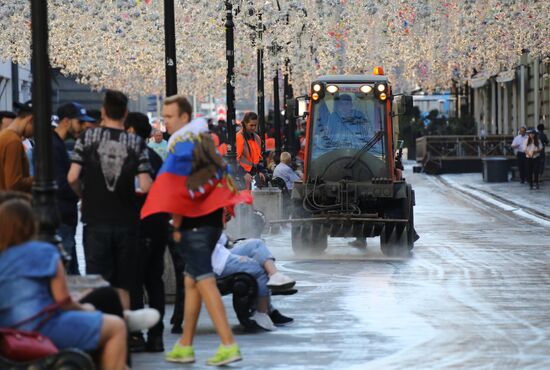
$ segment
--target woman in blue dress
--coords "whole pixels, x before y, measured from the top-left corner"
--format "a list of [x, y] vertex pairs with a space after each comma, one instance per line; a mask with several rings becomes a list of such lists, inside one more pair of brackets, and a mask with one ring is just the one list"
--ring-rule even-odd
[[[101, 369], [118, 370], [126, 369], [127, 333], [124, 321], [117, 316], [103, 314], [88, 304], [81, 304], [71, 299], [65, 278], [65, 273], [58, 250], [51, 244], [31, 240], [35, 234], [36, 222], [28, 201], [21, 199], [9, 199], [0, 204], [0, 327], [9, 327], [34, 315], [49, 305], [56, 302], [63, 303], [61, 308], [37, 330], [51, 339], [58, 349], [75, 348], [90, 352], [98, 350]], [[45, 317], [40, 317], [17, 328], [24, 330], [34, 330]]]

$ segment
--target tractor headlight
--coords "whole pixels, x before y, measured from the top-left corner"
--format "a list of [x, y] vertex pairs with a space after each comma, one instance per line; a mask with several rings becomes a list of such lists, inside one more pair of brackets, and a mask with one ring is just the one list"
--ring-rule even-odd
[[382, 93], [383, 92], [386, 90], [386, 86], [383, 84], [378, 84], [376, 88], [377, 88], [378, 91]]
[[338, 86], [334, 85], [329, 85], [328, 87], [327, 85], [326, 91], [332, 94], [336, 93], [338, 90]]
[[384, 93], [380, 93], [379, 95], [379, 99], [383, 101], [385, 101], [387, 99], [387, 95]]
[[314, 92], [312, 95], [312, 100], [316, 101], [319, 100], [320, 96], [317, 92]]
[[314, 84], [313, 87], [313, 91], [319, 93], [321, 91], [322, 87], [320, 84]]
[[373, 88], [372, 86], [368, 85], [364, 85], [360, 87], [360, 91], [364, 93], [364, 94], [368, 94], [372, 92]]

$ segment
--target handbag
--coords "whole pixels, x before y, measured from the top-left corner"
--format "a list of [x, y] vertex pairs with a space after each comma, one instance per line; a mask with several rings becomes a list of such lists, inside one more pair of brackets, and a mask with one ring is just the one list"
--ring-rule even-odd
[[32, 361], [55, 354], [59, 351], [53, 343], [52, 343], [50, 339], [35, 331], [26, 331], [8, 328], [0, 328], [0, 353], [3, 357], [15, 361]]
[[[50, 339], [38, 332], [43, 326], [53, 315], [57, 311], [61, 305], [70, 300], [70, 297], [61, 302], [52, 304], [48, 306], [34, 315], [7, 328], [0, 328], [0, 355], [10, 360], [17, 361], [32, 361], [58, 353], [58, 349]], [[44, 315], [47, 316], [36, 325], [33, 331], [20, 330], [16, 328]]]

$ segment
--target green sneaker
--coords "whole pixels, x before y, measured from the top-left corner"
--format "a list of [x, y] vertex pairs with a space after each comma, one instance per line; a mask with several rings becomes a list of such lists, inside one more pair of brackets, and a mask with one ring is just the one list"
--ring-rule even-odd
[[194, 352], [192, 346], [183, 346], [177, 341], [170, 352], [166, 353], [165, 357], [166, 361], [171, 362], [186, 363], [190, 363], [195, 362], [195, 357]]
[[207, 360], [207, 365], [216, 366], [222, 366], [234, 362], [242, 360], [239, 346], [236, 343], [228, 346], [220, 345], [215, 355]]

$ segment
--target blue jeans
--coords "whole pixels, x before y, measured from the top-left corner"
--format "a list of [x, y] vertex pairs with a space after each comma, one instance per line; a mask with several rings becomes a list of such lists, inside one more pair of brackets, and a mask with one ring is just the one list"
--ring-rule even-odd
[[270, 292], [267, 286], [268, 278], [267, 274], [263, 266], [267, 259], [275, 260], [273, 256], [261, 239], [248, 239], [238, 243], [230, 250], [231, 254], [228, 258], [222, 274], [219, 276], [223, 277], [237, 273], [242, 272], [250, 274], [256, 279], [258, 286], [258, 297], [264, 297], [269, 296]]
[[72, 275], [79, 275], [79, 269], [76, 250], [76, 243], [75, 238], [76, 230], [76, 226], [69, 225], [65, 224], [60, 224], [57, 232], [62, 240], [61, 242], [65, 251], [72, 258], [67, 267], [67, 274]]

